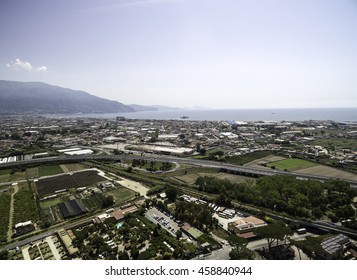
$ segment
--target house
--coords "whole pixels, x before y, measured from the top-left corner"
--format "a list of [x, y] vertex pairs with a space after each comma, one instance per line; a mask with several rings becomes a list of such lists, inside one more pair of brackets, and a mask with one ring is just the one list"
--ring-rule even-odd
[[203, 233], [199, 230], [186, 223], [180, 229], [187, 235], [195, 240], [197, 240]]
[[75, 199], [73, 200], [67, 201], [59, 204], [59, 208], [64, 218], [64, 219], [76, 216], [83, 214], [87, 212], [87, 210], [83, 204], [79, 199]]
[[22, 223], [17, 223], [14, 228], [15, 228], [15, 232], [14, 236], [19, 236], [30, 232], [36, 229], [35, 228], [35, 227], [31, 221], [27, 221]]
[[344, 254], [347, 250], [350, 244], [351, 244], [351, 240], [346, 236], [342, 234], [338, 234], [338, 235], [333, 236], [326, 239], [321, 243], [321, 248], [322, 246], [323, 251], [320, 257], [324, 259], [333, 260], [342, 259]]
[[264, 221], [253, 216], [249, 216], [244, 218], [243, 217], [236, 220], [232, 222], [228, 223], [228, 230], [233, 233], [237, 234], [239, 236], [244, 238], [249, 239], [256, 237], [256, 236], [253, 232], [253, 231], [256, 227], [265, 226], [267, 225]]

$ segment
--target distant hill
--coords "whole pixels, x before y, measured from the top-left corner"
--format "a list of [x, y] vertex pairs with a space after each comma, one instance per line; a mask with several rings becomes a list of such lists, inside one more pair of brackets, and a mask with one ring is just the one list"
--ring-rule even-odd
[[141, 111], [170, 111], [183, 110], [182, 108], [174, 107], [165, 106], [161, 105], [149, 105], [147, 106], [135, 104], [130, 104], [129, 106], [133, 108], [134, 110], [138, 112]]
[[135, 111], [133, 108], [116, 101], [109, 100], [95, 96], [83, 91], [79, 91], [60, 87], [38, 82], [20, 82], [0, 80], [0, 114], [28, 114], [32, 113], [43, 114], [64, 114], [87, 113], [112, 113], [131, 112]]
[[157, 110], [162, 111], [172, 111], [183, 110], [183, 108], [176, 107], [172, 107], [160, 105], [151, 105], [150, 107], [156, 108]]
[[129, 106], [134, 109], [134, 110], [138, 112], [143, 111], [158, 111], [158, 109], [152, 106], [147, 106], [135, 104], [130, 104]]

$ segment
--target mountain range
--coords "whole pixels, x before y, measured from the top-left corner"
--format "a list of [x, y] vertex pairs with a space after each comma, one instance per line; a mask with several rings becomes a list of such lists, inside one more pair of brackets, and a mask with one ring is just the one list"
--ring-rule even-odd
[[[141, 111], [154, 111], [166, 109], [170, 109], [170, 107], [160, 106], [146, 106], [134, 104], [130, 106], [119, 102], [106, 99], [95, 96], [83, 91], [70, 89], [51, 85], [40, 82], [21, 82], [0, 80], [0, 114], [66, 114], [89, 113], [119, 113]], [[171, 108], [172, 110], [179, 108]]]

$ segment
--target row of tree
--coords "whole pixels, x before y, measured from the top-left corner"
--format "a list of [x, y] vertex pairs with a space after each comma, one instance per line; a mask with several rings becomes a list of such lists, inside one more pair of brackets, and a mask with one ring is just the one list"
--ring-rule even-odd
[[207, 176], [197, 178], [196, 183], [198, 190], [213, 194], [217, 194], [217, 203], [228, 206], [231, 204], [231, 199], [281, 212], [285, 212], [291, 215], [299, 217], [319, 219], [326, 216], [335, 221], [352, 218], [356, 215], [352, 205], [354, 196], [357, 196], [357, 190], [349, 186], [349, 183], [339, 180], [330, 180], [325, 182], [321, 182], [313, 180], [299, 180], [292, 176], [284, 175], [276, 175], [260, 177], [255, 184], [249, 181], [241, 183], [232, 183], [231, 181]]

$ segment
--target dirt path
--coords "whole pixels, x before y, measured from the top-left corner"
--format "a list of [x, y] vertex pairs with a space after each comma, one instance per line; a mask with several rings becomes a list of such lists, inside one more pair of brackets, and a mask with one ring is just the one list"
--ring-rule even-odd
[[17, 183], [15, 186], [14, 184], [14, 191], [11, 195], [10, 209], [9, 216], [9, 224], [7, 238], [8, 242], [12, 241], [11, 240], [12, 234], [13, 221], [14, 205], [14, 195], [18, 192], [19, 188]]

